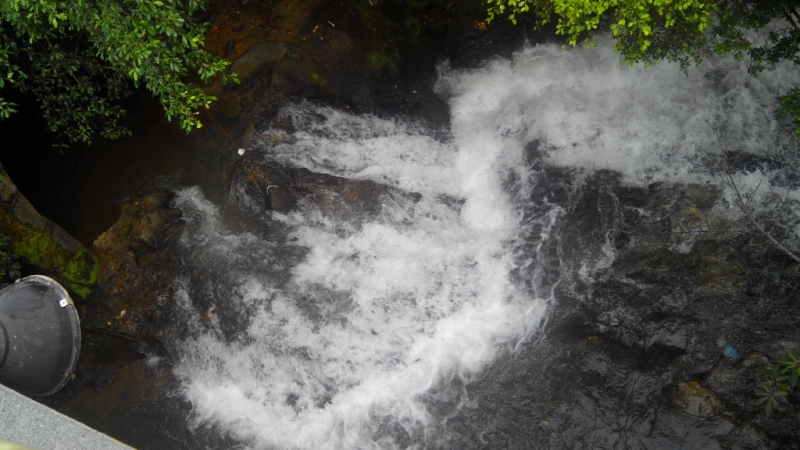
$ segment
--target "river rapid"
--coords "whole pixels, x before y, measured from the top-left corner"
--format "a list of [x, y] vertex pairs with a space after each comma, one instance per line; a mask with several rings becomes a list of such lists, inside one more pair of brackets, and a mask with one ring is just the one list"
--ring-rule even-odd
[[[528, 46], [508, 60], [495, 59], [479, 69], [457, 70], [441, 64], [434, 91], [451, 106], [451, 128], [443, 131], [409, 118], [360, 115], [314, 103], [294, 103], [257, 127], [250, 149], [282, 164], [353, 179], [371, 180], [415, 195], [384, 198], [378, 214], [325, 210], [308, 201], [286, 214], [273, 212], [254, 219], [226, 213], [236, 201], [213, 202], [200, 185], [181, 188], [174, 203], [186, 221], [179, 248], [182, 265], [172, 300], [175, 320], [169, 345], [180, 394], [192, 404], [191, 426], [228, 435], [246, 447], [263, 449], [450, 448], [660, 448], [729, 448], [721, 438], [738, 426], [735, 419], [682, 414], [667, 392], [712, 370], [668, 368], [680, 358], [713, 365], [727, 360], [716, 340], [726, 315], [709, 331], [696, 331], [678, 313], [639, 334], [635, 323], [664, 304], [679, 311], [687, 307], [675, 298], [700, 298], [677, 284], [613, 273], [625, 248], [646, 248], [645, 236], [635, 244], [630, 223], [671, 223], [654, 198], [695, 185], [711, 193], [702, 212], [720, 223], [741, 223], [735, 191], [722, 181], [732, 179], [759, 212], [770, 209], [777, 191], [787, 204], [799, 200], [790, 163], [795, 146], [774, 113], [777, 94], [800, 82], [796, 67], [778, 66], [753, 79], [743, 64], [730, 59], [711, 60], [683, 74], [677, 65], [661, 63], [649, 68], [626, 65], [605, 39], [595, 48], [564, 50], [555, 45]], [[607, 299], [596, 284], [612, 279], [630, 291], [613, 290], [614, 295], [630, 299], [648, 293], [640, 316]], [[691, 255], [700, 237], [689, 234], [651, 251]], [[781, 215], [783, 243], [797, 242], [796, 214]], [[758, 342], [742, 343], [736, 327], [724, 337], [741, 353], [759, 350]], [[758, 164], [723, 166], [732, 176], [726, 179], [720, 165], [730, 153]], [[614, 328], [614, 345], [590, 355], [605, 330]], [[654, 342], [666, 351], [663, 357], [644, 354]], [[571, 326], [581, 310], [592, 310]]]

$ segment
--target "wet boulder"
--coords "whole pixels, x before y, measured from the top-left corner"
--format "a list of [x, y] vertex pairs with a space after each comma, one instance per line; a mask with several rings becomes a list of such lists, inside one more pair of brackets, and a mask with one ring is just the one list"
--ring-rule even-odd
[[399, 12], [380, 4], [354, 8], [352, 4], [319, 0], [285, 0], [273, 2], [232, 1], [215, 4], [208, 18], [211, 24], [205, 44], [206, 50], [231, 62], [227, 70], [228, 75], [236, 74], [240, 83], [222, 83], [221, 77], [204, 89], [219, 99], [211, 107], [211, 115], [236, 135], [241, 133], [236, 123], [250, 120], [264, 109], [271, 109], [299, 99], [312, 99], [361, 112], [407, 114], [438, 127], [449, 123], [449, 106], [430, 89], [436, 73], [437, 54], [432, 40], [421, 23], [423, 13], [418, 6]]
[[303, 203], [317, 206], [324, 215], [355, 219], [373, 216], [381, 213], [383, 198], [407, 198], [413, 200], [419, 199], [419, 194], [409, 193], [369, 180], [354, 180], [326, 174], [312, 172], [304, 168], [292, 168], [271, 160], [261, 154], [253, 153], [240, 159], [234, 167], [231, 189], [231, 198], [246, 213], [256, 216], [272, 211], [287, 213]]
[[114, 225], [95, 240], [94, 249], [100, 259], [100, 271], [98, 280], [100, 291], [107, 309], [106, 325], [111, 325], [115, 332], [133, 336], [140, 335], [163, 314], [169, 298], [167, 294], [173, 275], [168, 268], [170, 255], [169, 248], [174, 239], [178, 237], [182, 228], [181, 212], [169, 206], [174, 194], [165, 190], [158, 190], [128, 200], [122, 206], [119, 220]]

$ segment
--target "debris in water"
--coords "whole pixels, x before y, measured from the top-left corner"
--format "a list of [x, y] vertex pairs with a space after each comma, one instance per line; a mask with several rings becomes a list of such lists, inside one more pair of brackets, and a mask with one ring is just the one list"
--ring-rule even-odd
[[722, 410], [723, 406], [721, 402], [714, 392], [708, 388], [701, 385], [696, 381], [678, 383], [677, 389], [672, 395], [673, 404], [688, 414], [697, 417], [712, 417], [718, 414]]
[[243, 155], [245, 154], [246, 150], [243, 148], [239, 148], [238, 151], [238, 155], [242, 156]]
[[738, 352], [735, 347], [729, 345], [724, 347], [723, 351], [723, 355], [728, 358], [733, 359], [738, 358]]

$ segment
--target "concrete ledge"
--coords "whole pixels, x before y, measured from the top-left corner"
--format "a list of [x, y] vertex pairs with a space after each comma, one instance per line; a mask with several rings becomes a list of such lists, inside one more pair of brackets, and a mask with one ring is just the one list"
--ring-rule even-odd
[[0, 384], [0, 450], [5, 446], [7, 441], [38, 449], [68, 450], [103, 449], [115, 450], [132, 448], [118, 441], [14, 391]]

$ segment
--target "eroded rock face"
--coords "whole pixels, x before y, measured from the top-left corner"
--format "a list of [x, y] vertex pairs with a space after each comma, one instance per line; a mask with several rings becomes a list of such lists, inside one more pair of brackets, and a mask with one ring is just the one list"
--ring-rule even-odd
[[[437, 61], [446, 51], [443, 44], [441, 55], [437, 55], [436, 41], [445, 39], [442, 32], [427, 28], [435, 25], [419, 6], [406, 8], [405, 14], [379, 5], [355, 5], [351, 2], [337, 2], [314, 0], [263, 2], [233, 0], [216, 3], [209, 18], [211, 25], [205, 45], [206, 50], [232, 61], [227, 73], [239, 75], [240, 84], [216, 82], [206, 90], [220, 99], [212, 105], [212, 113], [237, 129], [257, 108], [270, 108], [301, 99], [315, 99], [355, 111], [405, 113], [437, 125], [446, 125], [449, 120], [449, 106], [431, 90]], [[474, 20], [458, 16], [470, 30]], [[449, 24], [449, 19], [440, 17], [437, 24]], [[494, 37], [483, 41], [497, 42]], [[476, 17], [483, 17], [481, 9]], [[458, 44], [446, 48], [457, 49]]]
[[327, 174], [315, 173], [303, 168], [290, 168], [270, 160], [262, 154], [252, 153], [239, 160], [235, 166], [232, 179], [231, 196], [244, 212], [257, 216], [273, 210], [284, 214], [297, 206], [300, 201], [309, 202], [319, 207], [323, 214], [356, 219], [360, 217], [373, 216], [381, 212], [383, 197], [402, 196], [417, 200], [420, 194], [408, 193], [368, 180], [352, 180]]
[[158, 331], [149, 326], [160, 319], [169, 300], [167, 293], [176, 269], [171, 263], [170, 244], [179, 236], [182, 225], [180, 211], [169, 207], [174, 194], [166, 190], [158, 190], [134, 198], [124, 202], [118, 222], [94, 241], [94, 249], [100, 260], [100, 272], [98, 282], [102, 296], [112, 316], [106, 318], [116, 332], [133, 336]]

